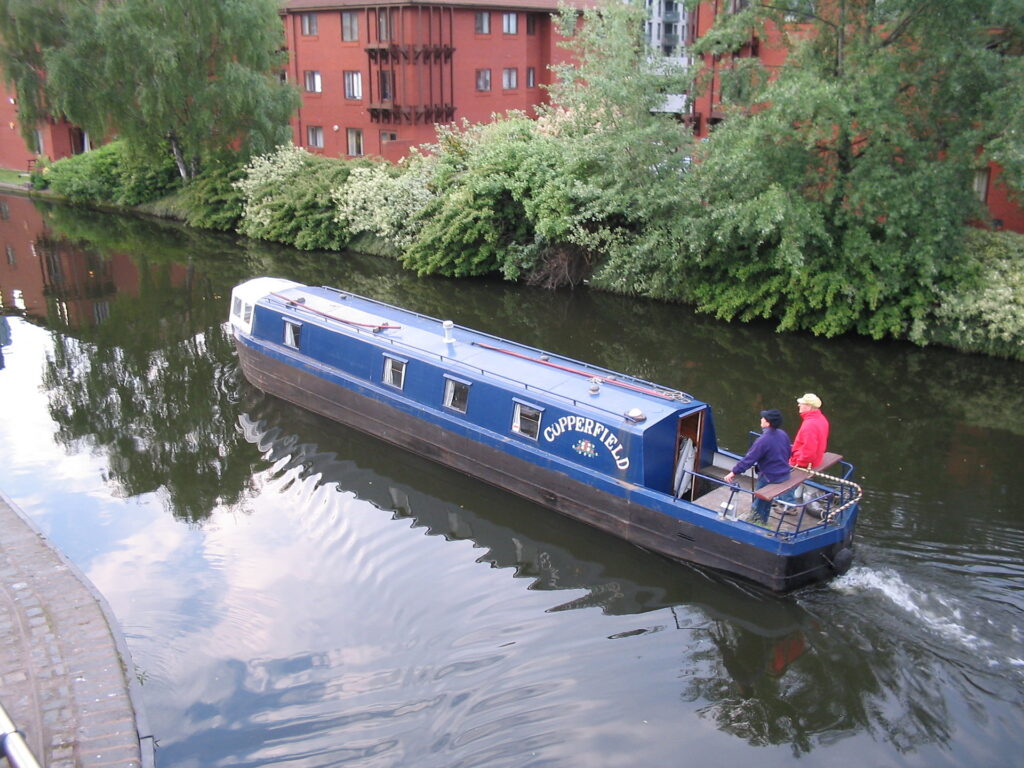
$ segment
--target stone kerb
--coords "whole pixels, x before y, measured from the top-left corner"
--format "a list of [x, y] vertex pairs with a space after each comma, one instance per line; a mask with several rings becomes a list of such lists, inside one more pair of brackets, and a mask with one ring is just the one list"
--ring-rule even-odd
[[106, 601], [72, 562], [56, 549], [17, 506], [0, 491], [0, 701], [41, 765], [57, 768], [150, 768], [154, 765], [153, 742], [142, 706], [139, 685], [127, 646]]

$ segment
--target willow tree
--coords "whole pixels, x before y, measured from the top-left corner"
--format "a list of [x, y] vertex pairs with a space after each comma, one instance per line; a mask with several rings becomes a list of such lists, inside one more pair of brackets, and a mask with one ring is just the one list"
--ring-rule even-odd
[[[97, 136], [122, 136], [133, 150], [143, 153], [171, 152], [184, 180], [195, 177], [205, 157], [229, 147], [255, 152], [266, 151], [289, 138], [288, 120], [298, 104], [298, 93], [277, 78], [284, 64], [283, 31], [275, 0], [176, 0], [121, 0], [117, 2], [47, 0], [43, 3], [4, 0], [6, 14], [3, 44], [11, 50], [7, 60], [32, 50], [30, 77], [27, 69], [19, 78], [28, 90], [42, 79], [44, 93], [35, 99], [50, 115], [63, 116]], [[59, 35], [45, 30], [46, 20], [56, 23]], [[17, 32], [8, 41], [8, 29]]]
[[16, 94], [21, 132], [28, 146], [35, 146], [35, 130], [39, 122], [53, 114], [47, 99], [44, 61], [46, 53], [67, 43], [74, 31], [70, 22], [79, 6], [91, 11], [96, 5], [95, 0], [0, 0], [0, 73]]
[[[1020, 123], [1008, 116], [1020, 107], [1021, 58], [1011, 42], [1020, 39], [1023, 0], [823, 0], [817, 3], [792, 0], [762, 0], [719, 18], [695, 50], [716, 61], [727, 118], [702, 145], [699, 161], [687, 182], [689, 205], [680, 221], [687, 248], [658, 275], [657, 293], [678, 293], [686, 269], [686, 296], [722, 317], [771, 317], [783, 328], [805, 328], [828, 335], [854, 330], [874, 336], [894, 335], [921, 339], [937, 294], [955, 285], [968, 269], [962, 241], [967, 223], [983, 220], [984, 212], [972, 187], [976, 174], [986, 166], [986, 146], [1011, 159], [1021, 151]], [[732, 57], [756, 33], [765, 44], [779, 28], [789, 53], [782, 67], [767, 73], [756, 59]]]

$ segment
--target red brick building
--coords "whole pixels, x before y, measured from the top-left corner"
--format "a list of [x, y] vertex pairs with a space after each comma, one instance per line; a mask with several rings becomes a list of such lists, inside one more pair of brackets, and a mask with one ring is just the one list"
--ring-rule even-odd
[[286, 77], [302, 91], [302, 106], [292, 122], [294, 143], [313, 152], [342, 157], [381, 156], [393, 161], [407, 154], [409, 147], [435, 141], [434, 124], [465, 120], [476, 123], [489, 121], [491, 115], [513, 109], [528, 110], [547, 98], [541, 86], [552, 81], [551, 66], [567, 59], [551, 16], [558, 0], [450, 0], [443, 2], [396, 0], [368, 4], [365, 0], [288, 0], [281, 6], [290, 58]]
[[18, 106], [16, 97], [0, 77], [0, 168], [28, 171], [42, 153], [53, 160], [80, 153], [90, 148], [88, 136], [80, 129], [64, 121], [48, 120], [38, 126], [34, 133], [34, 146], [29, 147], [22, 136], [18, 120]]

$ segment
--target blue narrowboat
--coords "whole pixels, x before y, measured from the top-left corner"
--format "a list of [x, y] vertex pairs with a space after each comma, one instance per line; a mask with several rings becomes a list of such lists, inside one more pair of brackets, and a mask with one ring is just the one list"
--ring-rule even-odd
[[[853, 467], [833, 453], [813, 471], [794, 470], [792, 481], [755, 490], [753, 476], [722, 479], [741, 456], [718, 446], [710, 406], [688, 394], [332, 288], [306, 286], [281, 278], [259, 277], [236, 286], [231, 295], [230, 323], [244, 377], [260, 390], [461, 471], [669, 558], [726, 572], [782, 593], [845, 572], [853, 559], [853, 535], [862, 491], [851, 479]], [[766, 525], [748, 519], [754, 494], [774, 502]], [[799, 485], [802, 499], [791, 493]]]

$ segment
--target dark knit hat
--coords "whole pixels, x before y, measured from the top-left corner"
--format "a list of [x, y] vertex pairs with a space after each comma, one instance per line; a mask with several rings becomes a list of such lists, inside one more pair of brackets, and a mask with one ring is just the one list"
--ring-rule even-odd
[[777, 409], [770, 409], [761, 411], [761, 417], [768, 421], [769, 425], [774, 428], [778, 428], [782, 426], [783, 418], [781, 411]]

